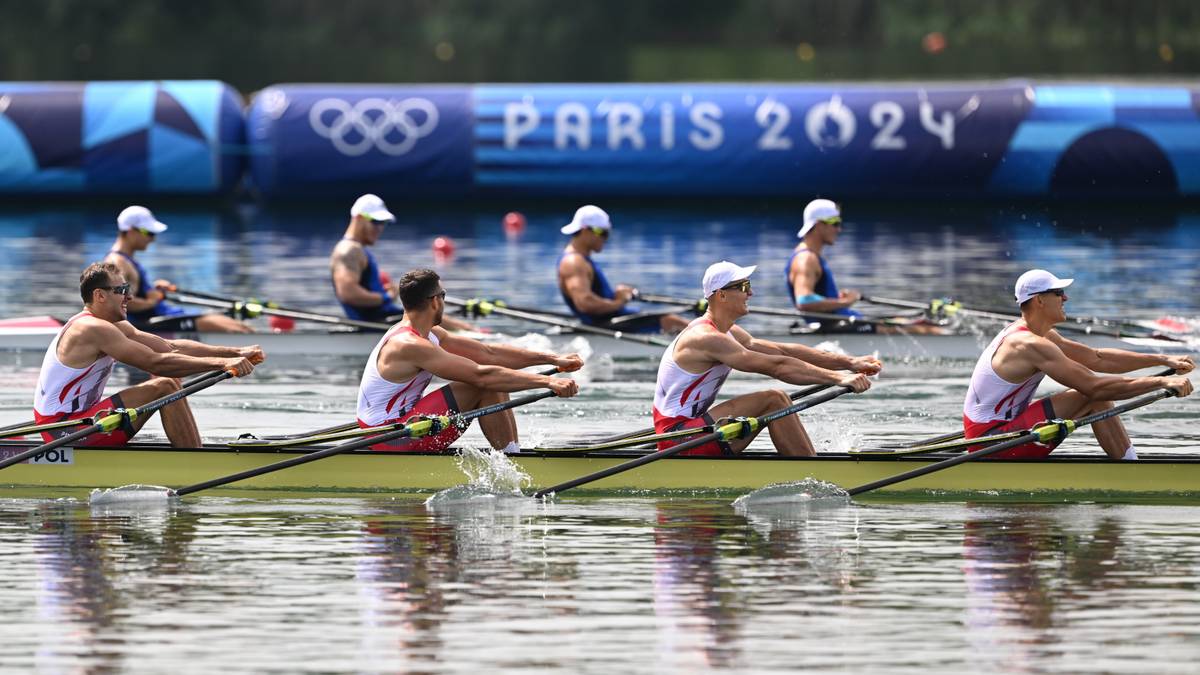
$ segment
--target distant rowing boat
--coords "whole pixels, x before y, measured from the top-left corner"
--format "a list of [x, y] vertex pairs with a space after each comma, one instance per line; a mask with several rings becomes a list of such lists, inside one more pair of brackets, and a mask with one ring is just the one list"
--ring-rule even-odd
[[[1047, 461], [972, 461], [881, 490], [881, 495], [944, 499], [1015, 498], [1126, 499], [1160, 497], [1183, 500], [1200, 499], [1200, 456], [1151, 455], [1136, 462], [1112, 462], [1097, 453], [1085, 455], [1057, 454]], [[0, 472], [0, 494], [22, 488], [107, 488], [136, 483], [176, 487], [254, 468], [319, 448], [240, 448], [218, 445], [181, 449], [153, 443], [137, 443], [124, 449], [77, 448], [54, 451], [29, 463], [15, 465]], [[575, 492], [688, 494], [698, 496], [748, 492], [771, 484], [813, 478], [848, 487], [881, 479], [945, 458], [941, 456], [856, 456], [829, 454], [814, 458], [784, 458], [771, 453], [754, 453], [738, 458], [671, 457], [589, 484]], [[455, 455], [358, 452], [340, 455], [233, 484], [228, 489], [331, 492], [378, 492], [427, 493], [468, 482]], [[531, 478], [530, 490], [559, 483], [627, 461], [636, 454], [621, 452], [572, 456], [528, 451], [512, 458]], [[0, 442], [0, 458], [33, 447], [29, 442]]]
[[[927, 359], [970, 360], [977, 358], [991, 335], [909, 335], [770, 333], [756, 331], [756, 335], [767, 339], [816, 346], [835, 346], [849, 354], [869, 354], [877, 352], [883, 359]], [[193, 339], [206, 343], [233, 347], [260, 344], [269, 356], [367, 356], [381, 334], [351, 330], [296, 331], [282, 333], [231, 334], [227, 333], [172, 333], [163, 336]], [[662, 347], [605, 336], [552, 329], [518, 336], [495, 333], [472, 334], [483, 341], [549, 342], [545, 347], [561, 351], [576, 348], [570, 343], [581, 337], [587, 340], [594, 356], [607, 355], [616, 360], [658, 359], [662, 352]], [[61, 325], [59, 320], [44, 316], [0, 320], [0, 350], [44, 352]], [[1097, 348], [1112, 347], [1150, 353], [1191, 353], [1197, 345], [1151, 338], [1116, 338], [1099, 335], [1081, 335], [1071, 334], [1071, 338]]]

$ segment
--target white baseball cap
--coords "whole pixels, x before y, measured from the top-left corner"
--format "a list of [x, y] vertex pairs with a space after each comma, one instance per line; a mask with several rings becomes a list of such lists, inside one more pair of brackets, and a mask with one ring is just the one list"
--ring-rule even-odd
[[594, 227], [611, 230], [612, 226], [608, 214], [600, 208], [594, 205], [584, 205], [577, 210], [572, 221], [561, 228], [562, 234], [572, 235], [585, 228]]
[[741, 267], [729, 261], [722, 261], [713, 264], [708, 267], [703, 277], [702, 285], [704, 298], [708, 298], [718, 290], [734, 282], [748, 279], [755, 271], [757, 266]]
[[1019, 305], [1024, 303], [1035, 295], [1051, 290], [1066, 288], [1074, 282], [1073, 278], [1060, 279], [1046, 270], [1038, 269], [1032, 269], [1022, 274], [1018, 279], [1015, 285], [1015, 294], [1016, 300]]
[[150, 210], [142, 206], [135, 205], [128, 207], [121, 211], [117, 218], [118, 229], [123, 232], [135, 229], [143, 229], [154, 234], [162, 233], [168, 229], [167, 225], [157, 220]]
[[826, 199], [817, 199], [810, 202], [806, 207], [804, 211], [803, 222], [802, 228], [798, 231], [798, 238], [803, 238], [818, 222], [835, 218], [840, 218], [840, 210], [837, 204], [830, 200]]
[[374, 221], [396, 221], [395, 217], [387, 208], [383, 200], [379, 197], [373, 194], [364, 194], [355, 201], [350, 211], [351, 217], [356, 216], [363, 215]]

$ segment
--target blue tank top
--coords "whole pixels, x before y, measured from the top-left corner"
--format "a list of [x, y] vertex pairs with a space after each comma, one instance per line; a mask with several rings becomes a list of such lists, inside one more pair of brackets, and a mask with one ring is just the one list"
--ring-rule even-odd
[[[560, 284], [560, 292], [564, 301], [572, 313], [585, 325], [601, 324], [615, 317], [635, 313], [640, 310], [627, 304], [619, 311], [607, 314], [599, 315], [586, 314], [580, 311]], [[589, 256], [581, 256], [591, 266], [593, 273], [593, 280], [590, 291], [594, 294], [608, 300], [615, 298], [615, 292], [604, 274], [597, 264]], [[556, 270], [560, 267], [562, 260], [569, 254], [565, 252], [560, 255], [556, 264]]]
[[344, 312], [348, 318], [361, 321], [382, 322], [387, 322], [388, 317], [402, 315], [403, 309], [396, 305], [381, 280], [378, 266], [369, 248], [364, 246], [363, 250], [366, 255], [368, 263], [361, 273], [358, 283], [363, 289], [382, 294], [383, 302], [380, 306], [363, 308], [355, 307], [339, 300]]
[[[839, 291], [831, 270], [822, 256], [816, 254], [821, 269], [821, 273], [814, 287], [814, 293], [828, 299], [836, 300], [839, 296]], [[808, 250], [802, 246], [793, 251], [784, 269], [784, 278], [787, 289], [787, 295], [794, 307], [796, 299], [790, 273], [793, 263], [798, 254]], [[849, 308], [840, 308], [827, 313], [857, 317], [862, 317], [861, 313]], [[820, 321], [820, 319], [810, 319], [805, 316], [805, 320]]]
[[[138, 312], [127, 312], [127, 319], [134, 325], [139, 327], [147, 325], [150, 319], [161, 316], [181, 316], [188, 313], [181, 308], [175, 307], [160, 299], [152, 308]], [[135, 297], [145, 299], [152, 287], [145, 269], [132, 257], [114, 248], [110, 252], [121, 256], [133, 266], [139, 277], [139, 282], [134, 294]]]

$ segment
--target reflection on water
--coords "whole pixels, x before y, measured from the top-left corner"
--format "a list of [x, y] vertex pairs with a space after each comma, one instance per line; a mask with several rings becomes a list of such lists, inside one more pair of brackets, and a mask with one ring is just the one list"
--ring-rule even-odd
[[153, 511], [88, 509], [76, 502], [8, 499], [0, 503], [0, 551], [7, 571], [0, 585], [7, 621], [0, 628], [0, 663], [20, 671], [170, 670], [418, 672], [547, 668], [569, 671], [686, 672], [709, 668], [850, 670], [1187, 672], [1200, 634], [1200, 538], [1192, 526], [1200, 512], [1192, 507], [882, 504], [826, 510], [768, 508], [737, 511], [723, 502], [603, 500], [569, 503], [513, 502], [429, 510], [417, 499], [290, 499], [271, 500], [202, 499]]
[[[1185, 290], [1200, 287], [1200, 214], [1191, 207], [1153, 208], [1143, 204], [1098, 208], [1077, 204], [1023, 204], [864, 202], [847, 204], [843, 238], [827, 252], [841, 285], [886, 297], [922, 299], [952, 295], [967, 303], [1009, 307], [1011, 283], [1026, 268], [1040, 266], [1077, 279], [1070, 306], [1078, 314], [1157, 316], [1164, 312], [1196, 314], [1200, 298]], [[181, 287], [259, 297], [325, 311], [335, 311], [326, 258], [346, 225], [348, 205], [329, 202], [268, 207], [247, 204], [236, 207], [185, 206], [169, 202], [151, 207], [172, 228], [140, 257], [153, 275], [173, 280]], [[393, 277], [413, 266], [433, 266], [441, 272], [451, 293], [502, 298], [516, 304], [560, 306], [552, 265], [566, 238], [557, 232], [578, 204], [537, 202], [525, 204], [469, 203], [405, 204], [376, 247], [377, 257]], [[793, 245], [804, 202], [691, 202], [606, 202], [616, 224], [613, 240], [599, 257], [614, 278], [659, 293], [695, 297], [703, 268], [722, 257], [761, 266], [755, 302], [777, 306], [787, 304], [782, 271]], [[7, 292], [0, 298], [0, 316], [47, 312], [66, 315], [78, 307], [77, 271], [105, 254], [114, 237], [112, 223], [122, 204], [105, 202], [62, 207], [0, 205], [0, 253], [7, 262], [0, 274]], [[502, 214], [515, 208], [525, 211], [529, 225], [525, 232], [508, 237], [501, 226]], [[441, 234], [458, 242], [454, 257], [435, 260], [431, 241]]]

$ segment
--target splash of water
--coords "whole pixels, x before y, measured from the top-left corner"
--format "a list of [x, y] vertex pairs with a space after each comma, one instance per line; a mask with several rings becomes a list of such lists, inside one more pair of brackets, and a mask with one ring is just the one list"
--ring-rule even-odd
[[95, 489], [90, 492], [88, 503], [92, 506], [104, 506], [142, 504], [152, 505], [169, 503], [173, 498], [173, 493], [169, 488], [151, 485], [133, 484], [109, 489]]
[[467, 447], [462, 449], [456, 459], [456, 463], [467, 479], [467, 484], [442, 490], [428, 498], [425, 503], [429, 507], [468, 503], [479, 504], [495, 504], [503, 500], [518, 498], [523, 501], [529, 500], [521, 490], [533, 483], [530, 476], [499, 450], [483, 450]]

